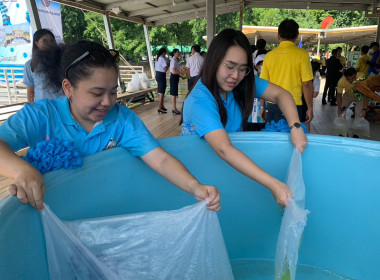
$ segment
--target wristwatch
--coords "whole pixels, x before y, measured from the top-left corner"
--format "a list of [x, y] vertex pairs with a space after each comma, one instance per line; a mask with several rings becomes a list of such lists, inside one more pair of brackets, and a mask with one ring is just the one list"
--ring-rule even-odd
[[293, 128], [297, 128], [297, 129], [301, 127], [301, 124], [297, 122], [295, 123], [291, 126], [289, 128], [291, 131]]

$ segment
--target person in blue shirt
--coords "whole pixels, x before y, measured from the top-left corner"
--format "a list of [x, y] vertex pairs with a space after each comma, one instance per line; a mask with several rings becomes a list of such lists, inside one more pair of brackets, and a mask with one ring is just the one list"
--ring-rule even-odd
[[64, 75], [62, 86], [66, 96], [53, 100], [47, 99], [28, 104], [0, 126], [0, 175], [15, 180], [8, 188], [10, 195], [16, 195], [21, 203], [29, 203], [38, 210], [42, 209], [45, 185], [42, 175], [30, 164], [25, 160], [17, 156], [14, 151], [27, 147], [34, 148], [39, 143], [45, 143], [51, 139], [59, 139], [63, 141], [72, 141], [75, 148], [85, 156], [99, 152], [116, 146], [128, 148], [134, 156], [138, 156], [149, 166], [167, 179], [173, 184], [193, 195], [199, 200], [208, 199], [208, 208], [217, 212], [220, 208], [220, 195], [216, 187], [200, 184], [178, 160], [162, 149], [157, 141], [148, 130], [140, 119], [128, 108], [117, 103], [118, 71], [116, 63], [118, 59], [118, 52], [114, 50], [108, 50], [96, 43], [81, 41], [65, 50], [61, 63]]
[[227, 133], [232, 132], [242, 131], [252, 111], [254, 97], [277, 103], [286, 118], [290, 128], [291, 140], [294, 146], [303, 152], [307, 143], [307, 138], [300, 124], [296, 106], [291, 94], [280, 87], [254, 76], [252, 72], [253, 66], [249, 41], [241, 31], [226, 29], [218, 34], [211, 43], [198, 82], [185, 100], [183, 110], [182, 135], [197, 134], [205, 139], [217, 154], [230, 165], [238, 171], [269, 189], [277, 202], [282, 205], [287, 205], [291, 192], [287, 186], [264, 171], [244, 154], [232, 145]]
[[58, 98], [64, 95], [61, 85], [61, 82], [59, 74], [59, 68], [57, 65], [61, 56], [61, 47], [57, 45], [54, 35], [50, 30], [44, 29], [39, 29], [34, 34], [33, 39], [32, 58], [25, 63], [23, 83], [27, 88], [27, 99], [28, 103], [32, 103], [35, 101], [46, 98], [51, 99]]

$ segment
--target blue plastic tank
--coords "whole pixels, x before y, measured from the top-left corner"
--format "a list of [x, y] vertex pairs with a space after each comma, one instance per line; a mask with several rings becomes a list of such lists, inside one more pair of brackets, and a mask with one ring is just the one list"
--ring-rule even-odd
[[[345, 279], [380, 280], [380, 220], [379, 209], [380, 185], [380, 142], [309, 134], [309, 143], [303, 157], [303, 172], [306, 189], [306, 209], [310, 210], [299, 254], [299, 264], [314, 267], [340, 275]], [[192, 196], [176, 188], [145, 165], [141, 159], [134, 157], [124, 148], [116, 148], [87, 157], [82, 169], [53, 171], [45, 175], [47, 189], [45, 201], [61, 220], [73, 220], [139, 212], [177, 209], [197, 202]], [[238, 173], [216, 155], [205, 141], [195, 136], [160, 139], [162, 146], [184, 163], [191, 172], [203, 183], [218, 186], [222, 196], [222, 209], [218, 214], [229, 255], [235, 269], [246, 269], [245, 265], [252, 260], [273, 261], [281, 220], [281, 212], [268, 190]], [[0, 279], [49, 279], [48, 275], [44, 235], [38, 212], [28, 205], [21, 205], [15, 197], [8, 197], [0, 202]], [[289, 140], [289, 133], [230, 133], [232, 144], [242, 151], [273, 176], [284, 182], [293, 148]], [[235, 279], [273, 279], [273, 272], [267, 272], [268, 278], [253, 277], [255, 272], [246, 270], [241, 277], [238, 271], [234, 271]]]

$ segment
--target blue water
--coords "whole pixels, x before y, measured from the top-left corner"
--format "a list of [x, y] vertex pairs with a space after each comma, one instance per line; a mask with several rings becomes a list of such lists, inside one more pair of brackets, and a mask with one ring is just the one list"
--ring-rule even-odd
[[[231, 261], [232, 268], [235, 280], [274, 280], [274, 260], [258, 259], [236, 259]], [[354, 279], [339, 275], [334, 273], [317, 267], [306, 265], [298, 264], [296, 276], [296, 280], [352, 280]]]

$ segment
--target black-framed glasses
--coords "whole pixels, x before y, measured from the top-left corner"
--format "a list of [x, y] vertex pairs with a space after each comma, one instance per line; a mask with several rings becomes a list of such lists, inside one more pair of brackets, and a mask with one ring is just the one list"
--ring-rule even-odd
[[[90, 57], [93, 62], [97, 64], [104, 64], [106, 61], [107, 57], [107, 53], [101, 50], [90, 50], [92, 51], [87, 51], [70, 63], [66, 68], [65, 72], [65, 76], [67, 79], [69, 69], [85, 59], [85, 58]], [[109, 49], [108, 52], [112, 58], [113, 62], [118, 63], [120, 60], [120, 56], [118, 51], [113, 49]]]
[[245, 66], [241, 66], [237, 67], [231, 64], [225, 63], [223, 63], [226, 68], [226, 72], [230, 75], [232, 75], [237, 72], [239, 76], [245, 76], [249, 74], [251, 70], [249, 67]]

